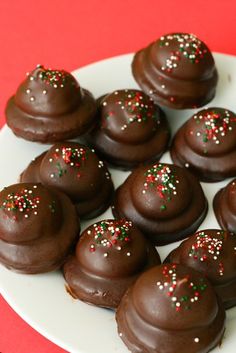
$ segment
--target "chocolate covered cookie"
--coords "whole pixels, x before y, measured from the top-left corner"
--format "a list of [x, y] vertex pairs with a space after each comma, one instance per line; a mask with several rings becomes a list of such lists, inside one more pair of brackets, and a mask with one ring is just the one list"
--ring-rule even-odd
[[119, 335], [131, 352], [136, 353], [151, 353], [155, 352], [182, 353], [206, 353], [216, 346], [221, 343], [225, 328], [225, 313], [222, 305], [209, 281], [202, 275], [198, 272], [190, 268], [177, 264], [168, 264], [154, 267], [142, 274], [135, 283], [126, 293], [122, 299], [117, 311], [116, 317]]
[[173, 263], [178, 263], [195, 269], [204, 274], [209, 280], [218, 294], [221, 298], [225, 308], [227, 309], [235, 305], [236, 305], [236, 235], [227, 231], [212, 229], [208, 229], [197, 232], [181, 243], [180, 246], [173, 250], [167, 257], [166, 261]]
[[146, 94], [138, 90], [129, 89], [115, 91], [99, 99], [98, 103], [97, 124], [88, 137], [89, 142], [103, 158], [111, 164], [122, 169], [131, 169], [139, 165], [155, 160], [159, 160], [167, 148], [170, 136], [170, 131], [168, 123], [164, 113]]
[[36, 141], [43, 143], [51, 143], [76, 137], [85, 133], [94, 125], [95, 121], [96, 104], [94, 99], [90, 92], [80, 87], [79, 84], [71, 74], [63, 70], [55, 70], [47, 69], [39, 64], [36, 69], [27, 74], [27, 78], [20, 84], [15, 95], [10, 98], [7, 104], [6, 111], [6, 121], [8, 125], [12, 130], [14, 134], [27, 140]]
[[68, 285], [68, 290], [74, 297], [94, 305], [111, 308], [116, 308], [126, 290], [136, 279], [143, 271], [155, 265], [160, 264], [160, 258], [155, 248], [146, 240], [142, 234], [130, 221], [122, 220], [114, 220], [108, 219], [92, 225], [83, 232], [76, 248], [75, 255], [70, 258], [64, 266], [64, 275]]
[[65, 194], [54, 189], [45, 187], [40, 184], [26, 183], [12, 185], [3, 189], [0, 193], [0, 263], [10, 269], [18, 272], [34, 274], [51, 271], [59, 268], [65, 261], [78, 239], [80, 228], [79, 219], [75, 207], [70, 200]]
[[119, 218], [123, 217], [132, 221], [151, 241], [157, 245], [162, 245], [174, 242], [183, 238], [196, 231], [199, 226], [205, 218], [207, 211], [207, 202], [200, 184], [196, 177], [191, 174], [187, 170], [171, 164], [154, 163], [137, 168], [116, 191], [113, 209], [113, 214]]
[[39, 156], [29, 164], [29, 165], [23, 172], [20, 177], [20, 182], [40, 182], [45, 185], [54, 187], [67, 194], [75, 205], [81, 218], [92, 218], [97, 216], [103, 212], [109, 207], [113, 194], [114, 189], [110, 174], [106, 166], [103, 161], [99, 160], [94, 151], [87, 147], [78, 143], [68, 142], [54, 144], [50, 149]]
[[214, 182], [222, 180], [228, 177], [236, 176], [236, 115], [227, 109], [211, 107], [200, 111], [192, 116], [177, 132], [173, 140], [170, 151], [173, 162], [180, 166], [186, 167], [203, 181], [210, 182]]
[[213, 57], [207, 46], [193, 34], [185, 33], [172, 33], [163, 36], [158, 39], [145, 48], [137, 52], [134, 57], [132, 64], [132, 71], [135, 79], [143, 91], [151, 97], [157, 102], [166, 106], [177, 109], [200, 107], [212, 100], [215, 95], [216, 85], [218, 80], [218, 76]]
[[218, 222], [222, 229], [227, 230], [236, 234], [236, 179], [234, 179], [228, 184], [223, 188], [218, 191], [214, 198], [213, 203], [214, 212]]

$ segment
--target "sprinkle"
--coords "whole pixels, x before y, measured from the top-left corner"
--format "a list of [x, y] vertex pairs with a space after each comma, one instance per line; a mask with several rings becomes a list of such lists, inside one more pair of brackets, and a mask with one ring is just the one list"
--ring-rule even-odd
[[[152, 100], [146, 95], [142, 92], [137, 90], [127, 90], [123, 91], [116, 91], [113, 95], [120, 95], [114, 103], [119, 106], [121, 110], [124, 110], [127, 114], [126, 118], [128, 123], [121, 125], [121, 130], [123, 131], [128, 128], [129, 125], [135, 123], [146, 123], [149, 119], [153, 119], [157, 124], [159, 121], [159, 111], [156, 107]], [[106, 115], [106, 119], [114, 118], [116, 115], [113, 111], [109, 111]], [[107, 105], [107, 102], [103, 102], [102, 105]]]
[[[94, 252], [97, 246], [100, 246], [108, 248], [115, 247], [119, 252], [122, 248], [121, 245], [131, 241], [129, 234], [130, 230], [133, 227], [132, 222], [124, 220], [116, 220], [112, 221], [103, 221], [96, 223], [88, 230], [87, 234], [93, 234], [94, 242], [92, 248]], [[130, 256], [132, 254], [129, 252], [127, 252], [126, 256]], [[90, 250], [91, 252], [91, 245]]]
[[31, 92], [31, 89], [27, 89], [26, 92], [28, 94], [32, 93]]
[[34, 212], [37, 208], [40, 201], [39, 202], [39, 197], [35, 196], [34, 195], [31, 189], [25, 188], [26, 189], [22, 189], [18, 192], [13, 192], [7, 195], [6, 199], [2, 202], [0, 209], [3, 209], [9, 212], [13, 212], [14, 214], [17, 210], [21, 213], [25, 213], [24, 217], [28, 219], [31, 210], [34, 210], [33, 214], [38, 214]]
[[39, 77], [44, 83], [51, 86], [52, 87], [56, 88], [60, 87], [63, 88], [66, 82], [67, 82], [70, 80], [72, 85], [74, 85], [76, 84], [72, 77], [72, 79], [71, 80], [71, 75], [65, 71], [63, 70], [57, 70], [47, 69], [42, 66], [40, 66], [40, 70]]
[[47, 90], [43, 90], [43, 94], [46, 95], [47, 94]]
[[31, 102], [35, 101], [35, 97], [31, 96], [30, 99]]
[[194, 337], [194, 342], [196, 343], [200, 343], [198, 342], [200, 341], [198, 337], [196, 337], [195, 339]]
[[[71, 167], [80, 168], [84, 165], [88, 157], [89, 152], [90, 151], [82, 147], [78, 148], [62, 147], [61, 149], [57, 148], [53, 154], [49, 159], [50, 164], [54, 161], [55, 161], [56, 168], [57, 170], [57, 174], [59, 177], [63, 177], [68, 171], [68, 169], [64, 168], [63, 164], [67, 165]], [[56, 173], [52, 173], [50, 176], [51, 178], [55, 177]], [[76, 174], [78, 178], [82, 175], [79, 173]], [[59, 158], [62, 158], [63, 163], [62, 163], [60, 162]]]
[[219, 109], [214, 110], [206, 109], [204, 114], [202, 111], [199, 116], [197, 113], [193, 118], [198, 126], [202, 121], [202, 132], [198, 131], [196, 134], [198, 137], [202, 135], [202, 140], [205, 145], [208, 141], [213, 141], [216, 145], [220, 145], [220, 137], [225, 137], [228, 132], [232, 130], [233, 126], [232, 125], [236, 123], [236, 117], [231, 113], [227, 110], [223, 110]]
[[[144, 188], [142, 192], [143, 193], [145, 193], [148, 188], [155, 188], [157, 193], [162, 200], [163, 198], [163, 201], [169, 201], [172, 199], [172, 195], [176, 195], [177, 194], [176, 189], [176, 185], [179, 181], [175, 178], [174, 171], [172, 171], [168, 165], [163, 164], [159, 163], [160, 164], [154, 164], [150, 169], [145, 172], [144, 176], [146, 177], [145, 179]], [[167, 206], [166, 205], [162, 205], [161, 204], [160, 209], [162, 211], [166, 210]]]
[[[197, 233], [196, 233], [195, 237], [195, 241], [194, 241], [188, 254], [190, 258], [191, 257], [195, 260], [199, 260], [202, 262], [204, 262], [210, 259], [217, 261], [223, 249], [224, 240], [225, 240], [224, 232], [223, 231], [217, 232], [216, 236], [209, 234], [207, 234], [206, 231], [201, 231]], [[219, 262], [217, 271], [220, 276], [224, 276], [224, 267], [222, 262]]]
[[92, 244], [90, 246], [90, 252], [94, 252], [95, 250], [95, 246], [96, 245]]
[[171, 52], [169, 57], [165, 60], [165, 64], [161, 68], [161, 70], [170, 73], [179, 66], [179, 62], [184, 58], [188, 59], [191, 63], [196, 64], [204, 58], [204, 54], [208, 51], [204, 47], [204, 45], [195, 35], [191, 34], [168, 34], [170, 35], [162, 36], [159, 40], [159, 46], [161, 47], [165, 46], [169, 46], [170, 42], [174, 42], [178, 44], [178, 48], [174, 51]]
[[[192, 282], [190, 276], [188, 275], [178, 278], [178, 275], [176, 271], [176, 264], [170, 264], [163, 266], [163, 269], [162, 273], [164, 281], [157, 281], [157, 288], [170, 298], [172, 305], [178, 313], [182, 309], [186, 310], [190, 309], [189, 303], [193, 303], [192, 304], [196, 302], [200, 299], [207, 287], [205, 283], [203, 278], [200, 278], [198, 284]], [[175, 290], [181, 286], [181, 291], [182, 295], [178, 297], [175, 294]]]

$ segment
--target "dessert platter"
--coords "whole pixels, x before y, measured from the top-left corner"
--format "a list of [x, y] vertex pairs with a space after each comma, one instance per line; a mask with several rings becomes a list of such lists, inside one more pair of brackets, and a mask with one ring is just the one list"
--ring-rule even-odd
[[236, 70], [236, 57], [216, 53], [212, 56], [207, 46], [191, 34], [168, 34], [135, 54], [128, 54], [104, 60], [74, 71], [73, 76], [63, 70], [46, 69], [40, 64], [27, 77], [7, 103], [6, 112], [7, 123], [0, 132], [0, 190], [0, 291], [12, 308], [28, 323], [47, 338], [71, 353], [87, 353], [166, 352], [211, 352], [231, 353], [235, 352], [236, 310], [236, 237], [231, 233], [236, 231], [236, 185], [233, 180], [236, 176], [236, 118], [235, 114]]

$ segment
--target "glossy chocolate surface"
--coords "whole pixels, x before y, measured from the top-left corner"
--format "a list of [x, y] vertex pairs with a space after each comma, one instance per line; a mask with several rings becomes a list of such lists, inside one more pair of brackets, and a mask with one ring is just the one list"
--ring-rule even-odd
[[95, 121], [96, 104], [94, 99], [90, 92], [81, 88], [73, 76], [69, 73], [63, 70], [55, 70], [47, 69], [40, 65], [36, 69], [29, 73], [26, 79], [20, 84], [15, 95], [9, 99], [6, 109], [6, 120], [8, 125], [16, 135], [25, 139], [45, 143], [51, 143], [76, 137], [81, 135], [88, 131], [94, 125]]
[[117, 167], [123, 169], [132, 169], [137, 166], [155, 160], [159, 160], [161, 156], [167, 148], [170, 136], [170, 131], [168, 123], [164, 113], [146, 94], [138, 90], [130, 89], [118, 90], [98, 99], [97, 125], [87, 138], [104, 160]]
[[19, 179], [23, 182], [41, 182], [43, 185], [52, 186], [67, 194], [76, 205], [80, 216], [83, 218], [91, 218], [100, 214], [108, 208], [112, 198], [114, 189], [110, 174], [106, 166], [96, 155], [90, 148], [78, 143], [68, 142], [54, 144], [49, 150], [33, 160], [21, 175]]
[[227, 231], [212, 229], [208, 229], [197, 232], [181, 243], [181, 245], [172, 251], [168, 256], [166, 261], [177, 263], [193, 268], [206, 276], [214, 287], [219, 296], [220, 296], [225, 308], [229, 308], [236, 305], [236, 235]]
[[136, 279], [143, 271], [155, 265], [160, 264], [160, 258], [155, 248], [146, 240], [142, 234], [130, 221], [122, 220], [104, 220], [92, 225], [83, 232], [76, 248], [75, 255], [70, 258], [64, 266], [64, 275], [68, 285], [68, 290], [74, 298], [78, 298], [88, 303], [109, 308], [116, 308], [126, 290]]
[[202, 222], [206, 215], [207, 211], [207, 202], [200, 184], [196, 178], [185, 169], [169, 164], [156, 163], [137, 168], [116, 191], [114, 203], [113, 212], [116, 217], [123, 217], [132, 221], [151, 241], [157, 245], [164, 245], [184, 238], [196, 230]]
[[221, 301], [219, 301], [211, 285], [206, 278], [196, 271], [190, 268], [177, 264], [165, 264], [167, 265], [156, 266], [142, 274], [131, 288], [125, 294], [118, 308], [116, 317], [119, 335], [132, 353], [144, 353], [162, 352], [175, 353], [179, 352], [184, 353], [206, 353], [221, 342], [224, 331], [225, 313]]
[[203, 181], [212, 182], [216, 182], [224, 179], [228, 177], [236, 176], [236, 115], [227, 109], [215, 107], [211, 107], [200, 111], [192, 116], [178, 131], [174, 137], [170, 151], [173, 162], [179, 166], [186, 167]]
[[218, 191], [214, 198], [213, 203], [214, 212], [218, 222], [222, 229], [227, 230], [236, 234], [236, 179], [234, 179], [223, 188]]
[[79, 219], [75, 208], [68, 197], [62, 193], [54, 189], [48, 188], [36, 183], [24, 183], [8, 186], [0, 192], [0, 263], [12, 270], [24, 273], [39, 273], [51, 271], [58, 268], [62, 265], [74, 246], [78, 238], [80, 229]]
[[213, 99], [215, 92], [218, 76], [213, 57], [207, 46], [199, 39], [195, 35], [186, 33], [171, 33], [161, 37], [145, 48], [137, 52], [134, 57], [132, 64], [132, 71], [135, 79], [143, 91], [159, 103], [172, 108], [181, 109], [199, 107], [204, 105]]

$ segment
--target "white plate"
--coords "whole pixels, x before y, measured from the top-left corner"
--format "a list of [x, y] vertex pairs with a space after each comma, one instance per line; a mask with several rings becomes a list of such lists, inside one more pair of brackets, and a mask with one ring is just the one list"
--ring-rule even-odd
[[[65, 291], [63, 275], [59, 272], [40, 275], [19, 275], [0, 266], [0, 289], [3, 296], [19, 315], [35, 329], [52, 341], [72, 353], [127, 353], [128, 351], [118, 336], [113, 311], [94, 307], [73, 299]], [[85, 67], [74, 72], [81, 85], [91, 90], [96, 97], [116, 89], [138, 87], [131, 75], [130, 64], [133, 56], [130, 54], [105, 60]], [[19, 174], [32, 158], [36, 156], [49, 147], [17, 139], [6, 126], [5, 126], [0, 133], [0, 188], [15, 183]], [[236, 111], [236, 57], [220, 54], [215, 54], [216, 63], [219, 71], [220, 81], [218, 86], [217, 95], [210, 105], [225, 107]], [[236, 341], [236, 308], [227, 311], [227, 317], [225, 338], [221, 348], [215, 348], [214, 352], [226, 353], [234, 353]], [[214, 217], [211, 205], [213, 196], [218, 189], [226, 184], [225, 182], [214, 184], [202, 184], [209, 202], [209, 214], [200, 229], [217, 227], [217, 223]], [[193, 110], [183, 111], [176, 111], [165, 109], [168, 114], [173, 133], [190, 116], [195, 112]], [[116, 187], [127, 177], [128, 173], [111, 170]], [[178, 243], [158, 248], [162, 259]], [[103, 219], [111, 216], [112, 212], [108, 211], [97, 219]], [[169, 154], [165, 154], [161, 161], [170, 162]], [[83, 224], [84, 227], [94, 222], [90, 221]]]

